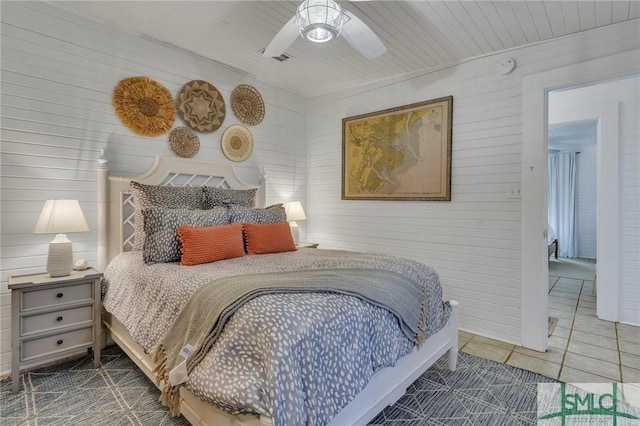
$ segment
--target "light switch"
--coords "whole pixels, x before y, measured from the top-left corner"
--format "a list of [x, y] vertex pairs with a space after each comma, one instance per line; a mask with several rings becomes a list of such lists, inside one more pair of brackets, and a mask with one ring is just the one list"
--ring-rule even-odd
[[521, 187], [520, 185], [509, 185], [507, 188], [507, 199], [518, 199], [522, 198]]

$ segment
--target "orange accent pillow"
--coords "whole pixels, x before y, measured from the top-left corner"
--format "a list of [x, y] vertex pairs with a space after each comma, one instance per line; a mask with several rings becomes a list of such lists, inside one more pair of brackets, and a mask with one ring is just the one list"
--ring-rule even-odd
[[246, 246], [246, 250], [248, 254], [262, 254], [284, 252], [297, 250], [292, 237], [289, 222], [278, 222], [274, 223], [257, 224], [249, 223], [243, 223]]
[[207, 227], [181, 226], [177, 228], [178, 235], [182, 244], [182, 248], [181, 265], [189, 266], [212, 262], [220, 260], [245, 256], [242, 228], [242, 224], [233, 224]]

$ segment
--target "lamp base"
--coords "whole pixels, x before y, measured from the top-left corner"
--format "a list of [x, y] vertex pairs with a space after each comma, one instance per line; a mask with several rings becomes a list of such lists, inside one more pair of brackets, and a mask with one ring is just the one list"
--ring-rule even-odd
[[297, 246], [299, 243], [299, 228], [295, 221], [291, 221], [290, 223], [289, 221], [292, 236], [294, 244]]
[[73, 267], [72, 242], [63, 234], [59, 234], [50, 242], [49, 247], [47, 265], [47, 271], [51, 277], [58, 277], [69, 276]]

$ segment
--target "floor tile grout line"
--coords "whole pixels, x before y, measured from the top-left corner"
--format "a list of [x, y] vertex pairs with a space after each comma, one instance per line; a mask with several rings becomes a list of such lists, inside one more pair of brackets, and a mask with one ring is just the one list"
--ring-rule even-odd
[[474, 333], [471, 338], [460, 347], [459, 346], [458, 352], [462, 352], [462, 351], [476, 335]]
[[[623, 377], [621, 371], [622, 366], [621, 365], [618, 334], [617, 331], [617, 323], [614, 322], [614, 332], [616, 335], [616, 344], [618, 349], [615, 352], [617, 353], [618, 361], [617, 363], [620, 370], [620, 380], [622, 383]], [[583, 354], [577, 354], [579, 355], [596, 360], [602, 362], [610, 363], [609, 361]], [[582, 283], [580, 293], [581, 298], [583, 293], [585, 286], [589, 280], [582, 280]], [[571, 329], [570, 333], [570, 337], [568, 343], [570, 343], [570, 339], [573, 334], [575, 322], [575, 317], [574, 322]], [[589, 372], [585, 370], [585, 372], [606, 378], [612, 380], [614, 380], [602, 375]], [[610, 349], [597, 345], [592, 345], [601, 348], [606, 349]], [[565, 358], [568, 351], [568, 344], [567, 346], [567, 350], [565, 353]], [[595, 317], [597, 320], [602, 321], [596, 316]], [[577, 311], [578, 305], [576, 308], [576, 317], [577, 315]], [[584, 371], [579, 368], [576, 368], [577, 370]], [[590, 342], [585, 344], [591, 345]]]
[[574, 328], [577, 314], [577, 308], [582, 290], [583, 282], [580, 287], [580, 289], [574, 310], [572, 322], [571, 321], [571, 326], [563, 354], [557, 379], [560, 380], [561, 375], [564, 369], [569, 345], [570, 343]]
[[516, 347], [516, 345], [512, 345], [512, 347], [509, 353], [503, 363], [503, 364], [507, 364], [511, 357], [515, 351]]
[[618, 326], [618, 322], [614, 323], [614, 330], [616, 338], [616, 342], [618, 359], [618, 363], [620, 378], [620, 383], [624, 383], [624, 378], [622, 364], [621, 354], [621, 350], [619, 338]]

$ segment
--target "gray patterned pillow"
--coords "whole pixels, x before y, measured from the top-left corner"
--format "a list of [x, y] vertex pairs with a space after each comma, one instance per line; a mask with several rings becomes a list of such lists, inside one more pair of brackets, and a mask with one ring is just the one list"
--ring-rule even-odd
[[216, 205], [227, 205], [234, 204], [246, 207], [255, 207], [256, 195], [257, 189], [238, 190], [212, 187], [204, 187], [204, 192], [205, 196], [204, 203], [204, 208], [211, 208]]
[[154, 207], [142, 210], [144, 224], [145, 238], [143, 248], [143, 258], [145, 263], [149, 264], [179, 261], [181, 256], [181, 247], [177, 231], [178, 227], [182, 225], [200, 226], [201, 227], [229, 224], [229, 214], [227, 208], [222, 206], [217, 206], [211, 209], [205, 210], [181, 209], [171, 209], [159, 207]]
[[145, 234], [142, 213], [143, 209], [154, 207], [177, 208], [198, 209], [202, 208], [203, 200], [204, 196], [202, 187], [175, 187], [167, 186], [147, 185], [132, 181], [130, 185], [133, 196], [134, 204], [134, 239], [133, 250], [143, 250]]
[[273, 205], [263, 209], [261, 208], [251, 208], [233, 204], [228, 206], [231, 223], [239, 222], [246, 223], [273, 223], [285, 221], [287, 218], [284, 206], [280, 204]]

